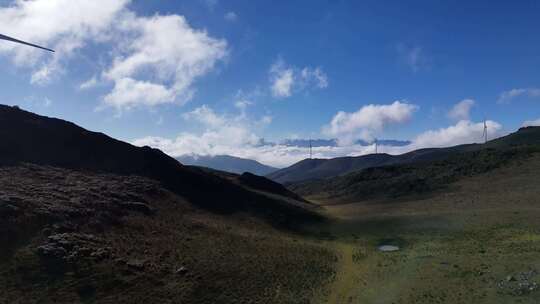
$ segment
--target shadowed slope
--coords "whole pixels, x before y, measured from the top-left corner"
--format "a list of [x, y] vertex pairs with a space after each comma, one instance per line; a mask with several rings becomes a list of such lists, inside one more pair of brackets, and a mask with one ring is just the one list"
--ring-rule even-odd
[[425, 150], [415, 151], [402, 156], [415, 156], [415, 161], [368, 168], [337, 177], [320, 180], [308, 181], [290, 185], [289, 188], [297, 193], [324, 201], [341, 202], [352, 202], [370, 199], [387, 199], [408, 196], [425, 195], [441, 189], [463, 177], [481, 174], [506, 165], [511, 162], [525, 160], [535, 153], [540, 152], [540, 128], [530, 128], [521, 129], [515, 133], [489, 142], [484, 145], [465, 145], [442, 149], [433, 149], [430, 153]]
[[485, 145], [479, 144], [468, 144], [442, 148], [428, 148], [416, 150], [399, 155], [377, 154], [372, 154], [355, 157], [341, 157], [330, 159], [306, 159], [295, 164], [287, 168], [282, 169], [267, 175], [267, 177], [277, 182], [284, 183], [294, 183], [312, 180], [331, 178], [368, 168], [390, 165], [408, 164], [420, 162], [427, 162], [445, 159], [458, 153], [477, 151], [486, 148], [494, 148], [503, 145], [515, 145], [529, 143], [540, 142], [538, 127], [529, 127], [523, 128], [510, 136], [503, 137], [489, 142]]
[[177, 160], [186, 165], [200, 166], [223, 171], [240, 174], [247, 172], [259, 175], [266, 175], [279, 169], [264, 165], [254, 160], [241, 158], [228, 155], [202, 156], [201, 155], [185, 155], [176, 158]]
[[89, 131], [63, 120], [40, 116], [14, 107], [0, 105], [0, 164], [29, 163], [80, 170], [111, 173], [123, 175], [135, 175], [147, 177], [159, 181], [168, 189], [187, 198], [191, 202], [199, 206], [219, 212], [252, 211], [272, 218], [274, 212], [281, 215], [289, 213], [299, 215], [307, 215], [306, 211], [263, 196], [211, 173], [184, 166], [159, 150], [146, 147], [140, 148], [114, 139], [103, 134]]

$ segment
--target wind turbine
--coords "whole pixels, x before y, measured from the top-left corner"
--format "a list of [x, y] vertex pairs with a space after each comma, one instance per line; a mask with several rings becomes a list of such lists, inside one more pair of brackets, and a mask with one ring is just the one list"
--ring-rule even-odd
[[30, 46], [41, 49], [52, 52], [56, 52], [54, 50], [37, 45], [20, 40], [4, 35], [0, 34], [0, 40], [4, 40], [22, 44]]
[[313, 154], [312, 153], [312, 139], [310, 136], [309, 143], [309, 149], [310, 157], [308, 158], [312, 159]]
[[484, 143], [487, 143], [488, 139], [488, 129], [487, 124], [485, 118], [484, 121], [484, 127], [483, 131]]

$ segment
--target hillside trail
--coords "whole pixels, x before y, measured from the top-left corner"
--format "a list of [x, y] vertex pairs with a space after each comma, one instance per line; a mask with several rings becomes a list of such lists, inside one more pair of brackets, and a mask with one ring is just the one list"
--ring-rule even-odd
[[359, 269], [353, 260], [354, 245], [339, 241], [337, 242], [333, 242], [329, 244], [336, 252], [338, 256], [338, 263], [336, 271], [336, 277], [330, 287], [330, 293], [327, 298], [323, 303], [335, 304], [354, 303], [358, 294], [359, 290], [363, 284], [361, 285]]

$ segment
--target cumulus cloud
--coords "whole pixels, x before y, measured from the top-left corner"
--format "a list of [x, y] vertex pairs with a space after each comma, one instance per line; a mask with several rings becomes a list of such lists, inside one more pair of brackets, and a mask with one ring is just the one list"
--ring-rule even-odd
[[[309, 147], [305, 147], [268, 143], [256, 134], [257, 123], [267, 119], [264, 117], [257, 121], [248, 121], [245, 117], [224, 115], [216, 113], [209, 107], [204, 106], [185, 114], [184, 118], [194, 122], [198, 122], [205, 126], [205, 131], [200, 134], [192, 133], [182, 133], [177, 137], [173, 139], [158, 137], [147, 137], [136, 140], [134, 144], [140, 146], [148, 145], [162, 150], [172, 156], [179, 156], [187, 154], [206, 155], [229, 155], [256, 160], [262, 163], [277, 167], [285, 167], [309, 157]], [[483, 122], [474, 122], [463, 120], [449, 127], [426, 131], [415, 137], [408, 146], [393, 146], [379, 145], [379, 153], [383, 152], [395, 155], [422, 148], [435, 147], [444, 147], [469, 143], [481, 143], [483, 139]], [[353, 144], [344, 146], [321, 146], [313, 147], [313, 158], [330, 158], [346, 156], [357, 156], [374, 153], [375, 149], [374, 144], [368, 145]], [[502, 135], [502, 125], [493, 121], [487, 121], [488, 131], [491, 140]]]
[[[484, 122], [472, 122], [467, 120], [463, 120], [454, 125], [440, 129], [427, 131], [417, 136], [412, 142], [412, 146], [415, 148], [438, 147], [444, 147], [469, 143], [479, 143], [483, 142]], [[489, 137], [492, 139], [501, 136], [502, 125], [494, 121], [488, 120], [486, 123]]]
[[470, 116], [470, 112], [472, 108], [475, 104], [475, 101], [471, 99], [464, 99], [453, 106], [453, 108], [449, 111], [448, 116], [450, 118], [457, 121], [462, 120], [469, 120]]
[[397, 124], [404, 123], [410, 120], [413, 114], [418, 108], [418, 106], [401, 101], [396, 101], [391, 104], [385, 105], [380, 105], [372, 104], [364, 106], [355, 112], [351, 113], [340, 111], [334, 116], [329, 124], [323, 127], [323, 133], [329, 136], [337, 137], [339, 145], [349, 145], [359, 139], [372, 142], [374, 133], [382, 131], [384, 127], [390, 124]]
[[523, 96], [529, 97], [531, 98], [540, 97], [540, 89], [538, 88], [520, 88], [516, 89], [512, 89], [508, 91], [506, 91], [500, 94], [498, 101], [498, 103], [507, 103], [511, 101], [516, 98]]
[[50, 81], [53, 76], [63, 71], [63, 65], [76, 51], [84, 47], [91, 41], [98, 41], [104, 39], [112, 23], [118, 15], [125, 7], [129, 0], [98, 0], [94, 1], [74, 0], [38, 0], [26, 1], [16, 0], [9, 5], [0, 7], [0, 26], [6, 34], [24, 40], [54, 48], [56, 53], [52, 54], [18, 44], [10, 43], [0, 43], [0, 54], [5, 54], [11, 57], [16, 65], [31, 68], [32, 72], [31, 83], [44, 84]]
[[247, 117], [242, 113], [235, 115], [230, 115], [217, 113], [207, 105], [202, 106], [181, 116], [187, 121], [199, 124], [204, 130], [199, 133], [192, 133], [184, 132], [179, 135], [173, 140], [159, 137], [147, 137], [136, 140], [133, 144], [141, 146], [146, 145], [158, 148], [173, 156], [178, 156], [187, 154], [208, 155], [213, 155], [228, 154], [243, 157], [248, 156], [254, 158], [250, 152], [258, 150], [261, 146], [262, 139], [254, 133], [272, 122], [271, 116], [264, 116], [259, 119], [251, 119]]
[[271, 89], [273, 96], [278, 97], [290, 97], [292, 94], [292, 89], [294, 82], [294, 73], [292, 68], [286, 66], [282, 60], [279, 60], [271, 66], [270, 71]]
[[530, 120], [523, 122], [522, 127], [539, 126], [540, 126], [540, 118], [539, 118], [535, 120]]
[[[174, 15], [164, 16], [157, 15], [149, 18], [132, 16], [124, 21], [122, 28], [133, 34], [134, 38], [124, 44], [125, 51], [114, 58], [112, 66], [102, 75], [106, 79], [114, 82], [114, 90], [104, 98], [106, 104], [120, 109], [134, 107], [140, 105], [154, 105], [175, 102], [183, 103], [189, 100], [193, 95], [192, 84], [194, 80], [203, 75], [213, 68], [217, 61], [224, 58], [227, 53], [227, 41], [212, 38], [204, 31], [192, 29], [183, 16]], [[151, 81], [147, 79], [156, 79]]]
[[[202, 138], [190, 133], [183, 133], [173, 140], [160, 137], [147, 137], [136, 140], [132, 143], [138, 146], [143, 146], [147, 145], [161, 150], [170, 155], [175, 157], [188, 154], [205, 155], [229, 155], [256, 160], [264, 164], [276, 167], [285, 167], [304, 159], [309, 156], [309, 148], [276, 144], [245, 144], [238, 147], [230, 143], [211, 145], [205, 145], [211, 134], [203, 134]], [[346, 155], [353, 156], [368, 154], [374, 152], [374, 146], [366, 146], [354, 145], [356, 146], [338, 147], [313, 147], [313, 158], [329, 158], [338, 157]]]
[[164, 103], [173, 102], [176, 97], [176, 93], [168, 88], [164, 85], [143, 81], [133, 79], [128, 77], [115, 80], [115, 83], [113, 91], [104, 97], [105, 104], [116, 107], [118, 110], [125, 109], [129, 109], [135, 106], [143, 105], [152, 106]]
[[[0, 7], [0, 27], [12, 32], [5, 32], [16, 37], [55, 48], [57, 52], [52, 56], [43, 52], [16, 44], [4, 43], [0, 44], [0, 53], [11, 56], [15, 64], [33, 69], [31, 83], [44, 84], [51, 80], [53, 76], [63, 72], [65, 64], [75, 52], [92, 43], [108, 43], [112, 56], [110, 65], [102, 72], [99, 80], [113, 85], [113, 90], [104, 97], [103, 104], [120, 110], [143, 106], [153, 106], [165, 103], [184, 103], [191, 99], [195, 91], [193, 84], [196, 80], [211, 71], [217, 62], [227, 57], [227, 44], [225, 40], [211, 37], [206, 31], [194, 29], [182, 15], [155, 15], [151, 17], [139, 16], [127, 7], [129, 0], [98, 0], [94, 1], [74, 0], [40, 0], [22, 1], [18, 0], [8, 7]], [[80, 85], [80, 89], [89, 89], [97, 83], [98, 78]]]
[[293, 66], [288, 66], [281, 58], [271, 65], [269, 73], [270, 74], [271, 90], [273, 97], [282, 98], [290, 97], [296, 91], [302, 91], [314, 87], [320, 89], [324, 89], [328, 87], [328, 77], [320, 67], [312, 68], [314, 67], [306, 67], [299, 69]]

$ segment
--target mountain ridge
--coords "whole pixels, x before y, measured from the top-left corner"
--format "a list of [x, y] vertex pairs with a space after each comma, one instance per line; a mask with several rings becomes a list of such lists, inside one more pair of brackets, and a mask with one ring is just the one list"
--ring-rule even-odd
[[174, 157], [183, 164], [187, 165], [205, 167], [217, 170], [240, 174], [247, 172], [258, 175], [264, 176], [278, 170], [278, 168], [265, 165], [255, 160], [237, 157], [229, 155], [217, 155], [213, 156], [207, 155], [196, 155], [191, 154]]
[[[424, 148], [397, 155], [391, 155], [383, 153], [375, 154], [370, 154], [352, 157], [340, 157], [329, 159], [305, 159], [290, 166], [276, 171], [265, 176], [279, 183], [291, 183], [302, 182], [310, 180], [323, 179], [335, 177], [363, 169], [387, 165], [407, 164], [411, 163], [427, 161], [441, 160], [455, 153], [468, 152], [477, 150], [487, 147], [493, 147], [507, 140], [507, 135], [499, 138], [492, 140], [485, 144], [463, 144], [449, 147], [435, 148]], [[524, 134], [533, 133], [540, 127], [524, 127], [513, 133], [513, 138], [524, 137]], [[528, 138], [521, 138], [520, 142], [527, 142]]]
[[403, 162], [388, 162], [380, 166], [369, 167], [344, 174], [323, 179], [313, 179], [289, 184], [288, 188], [305, 197], [319, 201], [327, 201], [349, 203], [374, 199], [394, 199], [403, 197], [428, 195], [443, 189], [461, 178], [483, 174], [513, 162], [522, 162], [540, 151], [540, 127], [519, 128], [519, 130], [506, 136], [481, 144], [462, 145], [453, 147], [438, 149], [425, 149], [404, 154]]
[[[308, 210], [270, 199], [250, 190], [241, 184], [232, 182], [218, 175], [186, 166], [159, 150], [148, 147], [137, 147], [110, 137], [102, 133], [89, 131], [67, 121], [38, 115], [15, 107], [0, 105], [0, 136], [4, 139], [0, 143], [0, 165], [10, 165], [25, 163], [96, 172], [141, 176], [159, 181], [168, 189], [184, 197], [200, 207], [219, 212], [252, 211], [272, 220], [273, 214], [283, 214], [289, 212], [307, 215]], [[257, 200], [257, 205], [253, 204]]]

